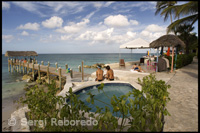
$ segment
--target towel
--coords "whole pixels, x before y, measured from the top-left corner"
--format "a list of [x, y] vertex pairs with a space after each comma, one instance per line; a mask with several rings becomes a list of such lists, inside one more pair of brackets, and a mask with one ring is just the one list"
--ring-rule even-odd
[[168, 69], [169, 67], [169, 60], [167, 58], [161, 57], [166, 61], [167, 67]]

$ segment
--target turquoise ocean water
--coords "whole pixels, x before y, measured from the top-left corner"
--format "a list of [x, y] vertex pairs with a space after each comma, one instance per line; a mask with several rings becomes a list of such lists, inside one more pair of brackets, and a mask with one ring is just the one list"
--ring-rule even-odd
[[[65, 70], [65, 64], [68, 64], [68, 67], [73, 69], [74, 71], [78, 71], [78, 66], [81, 65], [81, 62], [84, 61], [84, 65], [92, 65], [98, 63], [102, 63], [106, 64], [111, 63], [118, 63], [120, 58], [120, 57], [125, 60], [125, 62], [131, 61], [135, 61], [139, 60], [142, 56], [146, 55], [146, 53], [120, 53], [122, 54], [116, 53], [102, 53], [98, 54], [38, 54], [36, 58], [39, 64], [41, 64], [41, 61], [44, 61], [44, 65], [47, 65], [49, 60], [51, 66], [55, 66], [56, 61], [58, 63], [58, 67], [60, 67]], [[24, 81], [19, 81], [22, 77], [24, 75], [16, 72], [12, 73], [8, 73], [8, 61], [7, 63], [8, 58], [4, 56], [4, 53], [2, 56], [2, 98], [6, 98], [17, 95], [23, 92], [24, 90], [23, 91], [24, 85], [27, 83]], [[96, 69], [86, 68], [84, 68], [84, 72], [90, 74], [96, 71]], [[19, 59], [23, 58], [25, 57], [19, 57]]]

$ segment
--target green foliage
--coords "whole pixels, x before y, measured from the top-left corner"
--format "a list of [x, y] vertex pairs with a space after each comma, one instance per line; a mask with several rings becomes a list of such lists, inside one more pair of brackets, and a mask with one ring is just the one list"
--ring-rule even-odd
[[[85, 131], [125, 131], [123, 130], [132, 131], [162, 131], [164, 116], [169, 114], [166, 108], [166, 104], [170, 99], [167, 90], [170, 86], [165, 84], [165, 82], [161, 80], [157, 81], [154, 75], [150, 75], [143, 78], [142, 80], [138, 79], [139, 84], [142, 86], [142, 91], [134, 89], [128, 93], [117, 98], [114, 94], [111, 98], [105, 93], [103, 89], [104, 85], [103, 82], [98, 88], [98, 92], [102, 91], [106, 97], [107, 97], [111, 100], [107, 102], [100, 101], [102, 99], [96, 99], [94, 94], [89, 93], [86, 95], [90, 96], [85, 100], [93, 105], [95, 100], [105, 103], [105, 108], [101, 108], [96, 105], [96, 112], [90, 112], [91, 108], [85, 105], [84, 102], [78, 99], [78, 95], [74, 94], [71, 87], [65, 97], [60, 96], [56, 96], [56, 93], [59, 88], [55, 88], [55, 82], [52, 82], [52, 84], [48, 85], [48, 92], [44, 92], [44, 89], [38, 88], [37, 85], [32, 88], [26, 92], [25, 98], [21, 97], [19, 102], [23, 104], [27, 104], [30, 111], [28, 114], [29, 119], [34, 120], [46, 120], [46, 125], [42, 126], [38, 125], [34, 127], [34, 131], [54, 131], [58, 132], [63, 131], [74, 131], [78, 132]], [[62, 120], [65, 118], [70, 121], [71, 120], [85, 120], [89, 118], [84, 115], [89, 112], [89, 117], [97, 120], [98, 124], [89, 129], [87, 126], [81, 126], [80, 124], [73, 126], [70, 125], [66, 126], [61, 126], [51, 125], [51, 118], [55, 118], [58, 120]], [[121, 123], [119, 122], [119, 118], [114, 116], [113, 114], [120, 114]], [[129, 120], [128, 125], [124, 123]], [[114, 110], [112, 112], [109, 107], [110, 107]], [[136, 98], [133, 101], [132, 97]]]
[[[193, 59], [193, 57], [196, 55], [193, 53], [189, 54], [181, 54], [179, 55], [178, 53], [177, 58], [176, 65], [176, 69], [182, 68], [182, 67], [187, 65], [191, 63], [192, 63]], [[165, 54], [165, 59], [166, 57], [169, 61], [170, 68], [171, 70], [171, 65], [172, 57], [170, 56], [166, 56]], [[175, 57], [173, 62], [175, 63]]]

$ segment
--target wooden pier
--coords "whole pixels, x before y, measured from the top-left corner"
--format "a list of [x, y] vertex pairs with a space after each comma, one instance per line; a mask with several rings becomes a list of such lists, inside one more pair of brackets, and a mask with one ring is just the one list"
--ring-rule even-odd
[[[13, 73], [14, 69], [15, 70], [19, 73], [27, 74], [31, 71], [30, 70], [32, 71], [32, 76], [34, 79], [35, 73], [36, 70], [38, 73], [38, 78], [41, 79], [41, 72], [43, 72], [47, 74], [48, 83], [50, 83], [50, 75], [55, 75], [59, 77], [59, 86], [61, 90], [61, 83], [62, 78], [64, 78], [66, 79], [69, 75], [72, 79], [73, 77], [73, 71], [72, 69], [68, 69], [68, 64], [65, 65], [65, 69], [60, 69], [62, 68], [58, 67], [58, 63], [56, 61], [55, 66], [56, 67], [52, 67], [49, 61], [47, 66], [44, 65], [44, 61], [41, 61], [41, 64], [38, 64], [38, 61], [34, 58], [32, 61], [28, 60], [23, 60], [16, 59], [17, 58], [16, 57], [21, 56], [27, 57], [35, 56], [33, 57], [38, 56], [36, 52], [34, 51], [7, 51], [5, 55], [7, 58], [8, 56], [8, 71]], [[79, 66], [79, 73], [81, 73], [82, 75], [82, 81], [84, 81], [83, 64], [83, 60], [82, 62], [82, 66]], [[16, 58], [15, 59], [10, 59], [10, 57], [15, 57]], [[77, 75], [77, 74], [78, 73], [74, 74]], [[80, 72], [82, 71], [82, 73]], [[82, 70], [81, 69], [82, 67]]]

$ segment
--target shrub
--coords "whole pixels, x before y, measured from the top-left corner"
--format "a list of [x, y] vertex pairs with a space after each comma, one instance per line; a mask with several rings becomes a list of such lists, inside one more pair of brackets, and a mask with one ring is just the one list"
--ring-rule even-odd
[[[193, 53], [189, 54], [178, 54], [177, 57], [176, 65], [176, 69], [178, 69], [191, 63], [192, 63], [193, 59], [193, 57], [196, 55]], [[170, 56], [165, 56], [167, 55], [163, 56], [169, 60], [170, 69], [171, 69], [171, 65], [172, 57]], [[174, 57], [174, 61], [173, 61], [175, 65], [175, 55]]]
[[[96, 105], [96, 112], [91, 114], [90, 110], [92, 109], [86, 106], [83, 101], [79, 100], [77, 95], [72, 92], [72, 88], [71, 87], [65, 97], [60, 96], [56, 96], [56, 91], [59, 89], [55, 87], [55, 82], [52, 82], [52, 84], [48, 85], [48, 92], [44, 92], [44, 89], [38, 88], [37, 84], [26, 92], [25, 98], [21, 97], [19, 102], [23, 104], [27, 104], [30, 111], [28, 114], [28, 118], [34, 120], [45, 120], [48, 122], [42, 126], [38, 124], [34, 127], [34, 131], [74, 131], [78, 132], [83, 131], [123, 131], [125, 127], [129, 131], [162, 131], [164, 122], [164, 115], [169, 115], [169, 114], [166, 108], [166, 104], [170, 99], [167, 90], [171, 85], [166, 85], [164, 81], [160, 80], [156, 80], [155, 76], [151, 74], [151, 75], [144, 77], [141, 81], [138, 77], [138, 81], [142, 87], [142, 91], [134, 89], [128, 93], [119, 97], [113, 95], [107, 103], [104, 102], [105, 106], [105, 110], [104, 110]], [[58, 120], [62, 120], [65, 118], [68, 120], [79, 120], [79, 121], [87, 119], [84, 114], [89, 113], [90, 111], [89, 117], [93, 118], [98, 120], [98, 124], [90, 129], [86, 126], [78, 125], [73, 126], [71, 125], [66, 126], [62, 126], [50, 125], [51, 118], [55, 118]], [[94, 94], [88, 93], [89, 97], [87, 98], [87, 102], [94, 104], [94, 99], [103, 102], [101, 99], [96, 99]], [[122, 120], [119, 126], [118, 124], [118, 118], [114, 117], [113, 113], [121, 113]], [[107, 98], [109, 96], [103, 91], [104, 84], [102, 83], [98, 88], [99, 93], [101, 90], [104, 94]], [[130, 120], [129, 125], [124, 125], [125, 118]], [[111, 106], [113, 108], [113, 112], [109, 110], [108, 106]], [[136, 99], [129, 99], [131, 95]], [[142, 95], [146, 94], [146, 98]], [[82, 113], [79, 113], [81, 109]], [[129, 103], [126, 101], [129, 100]]]

